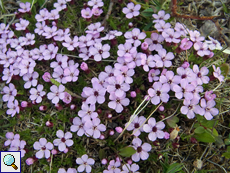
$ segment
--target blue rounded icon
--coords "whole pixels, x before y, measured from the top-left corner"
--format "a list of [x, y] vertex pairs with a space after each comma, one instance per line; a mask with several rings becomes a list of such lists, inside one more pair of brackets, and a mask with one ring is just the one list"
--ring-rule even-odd
[[15, 161], [15, 159], [13, 155], [9, 154], [5, 155], [3, 160], [4, 162], [7, 166], [11, 166]]

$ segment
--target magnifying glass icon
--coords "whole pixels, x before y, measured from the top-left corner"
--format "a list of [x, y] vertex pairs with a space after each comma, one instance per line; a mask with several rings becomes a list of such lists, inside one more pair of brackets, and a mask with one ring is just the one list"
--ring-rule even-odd
[[4, 164], [8, 166], [12, 166], [16, 171], [18, 168], [14, 163], [15, 163], [15, 159], [13, 155], [9, 154], [8, 154], [4, 156], [3, 160]]

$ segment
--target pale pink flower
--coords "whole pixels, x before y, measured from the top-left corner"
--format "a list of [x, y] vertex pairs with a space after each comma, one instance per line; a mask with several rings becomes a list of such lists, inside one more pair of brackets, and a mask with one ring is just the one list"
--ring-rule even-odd
[[62, 130], [58, 130], [56, 133], [56, 136], [60, 138], [59, 139], [55, 139], [53, 142], [55, 146], [58, 146], [59, 151], [63, 152], [66, 148], [66, 146], [69, 147], [73, 145], [73, 140], [71, 140], [72, 136], [72, 133], [68, 132], [67, 131], [64, 135], [64, 132]]
[[139, 15], [140, 14], [139, 9], [140, 11], [141, 5], [140, 4], [134, 5], [135, 4], [131, 2], [127, 4], [127, 7], [124, 7], [122, 10], [123, 13], [126, 14], [126, 18], [130, 19], [134, 17]]
[[132, 142], [133, 146], [132, 147], [137, 151], [136, 153], [132, 155], [132, 160], [136, 162], [139, 162], [141, 158], [141, 160], [147, 160], [149, 156], [148, 152], [152, 149], [151, 145], [147, 143], [143, 143], [143, 145], [141, 139], [137, 138], [134, 138]]

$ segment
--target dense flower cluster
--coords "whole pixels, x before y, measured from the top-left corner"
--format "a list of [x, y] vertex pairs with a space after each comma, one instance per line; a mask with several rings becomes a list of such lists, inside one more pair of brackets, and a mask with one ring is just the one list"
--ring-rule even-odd
[[[2, 77], [6, 84], [1, 92], [3, 101], [7, 103], [7, 114], [13, 116], [20, 113], [20, 108], [17, 86], [13, 85], [15, 76], [24, 80], [24, 88], [29, 91], [29, 98], [33, 104], [40, 104], [44, 98], [49, 100], [61, 111], [61, 101], [68, 105], [72, 103], [76, 96], [66, 88], [67, 83], [75, 83], [78, 79], [81, 69], [84, 73], [90, 71], [86, 62], [77, 62], [66, 55], [61, 54], [60, 45], [69, 52], [78, 52], [81, 61], [86, 61], [90, 59], [100, 62], [110, 57], [112, 47], [107, 43], [123, 35], [126, 42], [117, 45], [118, 49], [114, 66], [108, 65], [97, 76], [91, 79], [92, 86], [84, 86], [81, 95], [83, 101], [77, 116], [73, 118], [70, 132], [65, 133], [61, 130], [57, 130], [56, 134], [58, 138], [48, 143], [46, 138], [41, 138], [32, 145], [36, 151], [35, 158], [28, 158], [26, 162], [29, 165], [34, 163], [35, 159], [50, 158], [51, 154], [56, 155], [58, 151], [67, 153], [74, 144], [72, 131], [79, 137], [84, 135], [101, 141], [106, 138], [104, 132], [108, 131], [109, 136], [115, 133], [101, 117], [97, 107], [110, 110], [120, 114], [138, 94], [133, 90], [135, 71], [143, 69], [151, 86], [147, 88], [145, 100], [155, 105], [170, 102], [171, 93], [175, 94], [175, 97], [183, 103], [179, 111], [190, 119], [194, 118], [198, 114], [210, 120], [219, 113], [214, 100], [217, 96], [211, 91], [205, 91], [203, 85], [210, 82], [209, 74], [212, 69], [186, 61], [173, 71], [172, 68], [175, 52], [170, 52], [162, 45], [177, 45], [176, 51], [181, 52], [193, 49], [198, 57], [210, 58], [214, 55], [213, 50], [222, 48], [220, 43], [211, 37], [207, 40], [197, 31], [190, 30], [177, 22], [174, 27], [166, 21], [171, 17], [162, 10], [153, 15], [153, 21], [156, 32], [151, 33], [150, 38], [137, 27], [124, 33], [116, 30], [110, 31], [104, 35], [104, 26], [99, 22], [88, 25], [83, 36], [71, 35], [69, 28], [62, 29], [57, 27], [60, 12], [66, 9], [68, 0], [58, 0], [54, 5], [54, 9], [49, 11], [45, 8], [41, 9], [35, 17], [37, 23], [33, 33], [28, 30], [30, 22], [22, 18], [15, 25], [15, 30], [10, 30], [8, 25], [0, 24], [0, 64], [4, 67]], [[158, 139], [169, 139], [169, 133], [163, 130], [166, 125], [163, 120], [157, 122], [157, 118], [140, 116], [134, 113], [131, 117], [132, 121], [125, 124], [128, 131], [133, 131], [134, 138], [131, 145], [137, 152], [131, 156], [131, 163], [122, 164], [120, 159], [110, 160], [107, 168], [102, 172], [118, 172], [127, 173], [131, 171], [138, 173], [139, 167], [136, 163], [132, 164], [132, 161], [137, 162], [148, 159], [152, 146], [140, 138], [141, 133], [145, 133], [149, 140], [154, 142]], [[78, 165], [77, 171], [74, 167], [67, 170], [60, 168], [57, 173], [84, 172], [91, 172], [95, 160], [85, 154], [75, 160]], [[104, 4], [102, 0], [89, 0], [80, 15], [88, 21], [93, 16], [100, 16]], [[5, 146], [10, 146], [9, 151], [21, 151], [22, 157], [27, 153], [24, 149], [26, 142], [20, 139], [19, 133], [15, 135], [11, 132], [7, 132]], [[128, 19], [138, 16], [141, 5], [130, 2], [122, 11]], [[36, 67], [42, 62], [48, 63], [52, 70], [43, 74], [40, 81], [39, 71], [35, 71]], [[223, 83], [224, 78], [219, 67], [213, 66], [213, 76]], [[54, 42], [35, 47], [37, 35]], [[19, 13], [30, 13], [30, 3], [20, 3]], [[15, 37], [14, 31], [22, 31], [24, 36]], [[45, 90], [44, 80], [50, 88], [50, 92]], [[122, 133], [123, 127], [115, 128], [118, 133]], [[40, 105], [40, 111], [45, 110], [45, 105]], [[70, 108], [75, 111], [76, 106], [72, 104]], [[52, 127], [51, 123], [47, 120], [47, 126]], [[164, 105], [158, 108], [164, 112]], [[27, 105], [24, 100], [20, 105]], [[113, 114], [109, 114], [107, 118], [111, 118]], [[129, 99], [129, 91], [131, 96]]]

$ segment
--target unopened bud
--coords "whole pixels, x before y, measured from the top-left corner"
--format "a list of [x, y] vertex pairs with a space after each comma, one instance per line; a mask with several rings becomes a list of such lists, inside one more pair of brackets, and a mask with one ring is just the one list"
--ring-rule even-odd
[[128, 159], [127, 162], [130, 166], [132, 163], [132, 159]]
[[28, 102], [26, 101], [22, 101], [21, 103], [21, 107], [26, 108], [28, 106]]
[[130, 95], [133, 99], [134, 98], [136, 97], [136, 92], [135, 91], [131, 91]]
[[105, 158], [101, 160], [101, 163], [104, 165], [108, 163], [108, 160]]
[[39, 108], [40, 111], [46, 111], [47, 110], [47, 106], [43, 105], [42, 104]]
[[46, 124], [47, 127], [53, 127], [53, 123], [51, 121], [47, 121]]
[[105, 137], [102, 133], [99, 138], [100, 139], [102, 140], [106, 138]]
[[28, 165], [32, 165], [34, 163], [34, 159], [33, 158], [30, 158], [26, 159], [26, 164]]
[[164, 111], [164, 106], [162, 105], [158, 108], [159, 110], [160, 111]]
[[87, 71], [88, 69], [88, 65], [84, 62], [82, 62], [80, 66], [80, 67], [83, 71]]
[[52, 152], [51, 153], [54, 155], [55, 155], [59, 152], [55, 149], [54, 149], [50, 151]]
[[160, 142], [158, 141], [154, 141], [153, 144], [155, 146], [160, 146]]
[[173, 148], [179, 148], [180, 147], [179, 143], [172, 143]]
[[62, 152], [66, 153], [70, 150], [67, 148]]
[[158, 158], [160, 161], [163, 157], [163, 155], [162, 154], [158, 154]]
[[71, 110], [75, 110], [76, 109], [76, 105], [72, 104], [71, 103], [70, 108]]
[[119, 133], [121, 133], [123, 130], [124, 129], [120, 127], [116, 127], [115, 130]]
[[192, 137], [190, 139], [191, 143], [196, 144], [197, 142], [196, 138]]
[[110, 136], [114, 135], [114, 130], [111, 129], [109, 132], [109, 134]]

